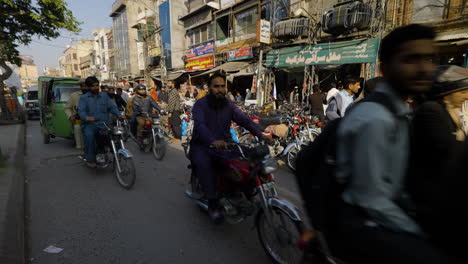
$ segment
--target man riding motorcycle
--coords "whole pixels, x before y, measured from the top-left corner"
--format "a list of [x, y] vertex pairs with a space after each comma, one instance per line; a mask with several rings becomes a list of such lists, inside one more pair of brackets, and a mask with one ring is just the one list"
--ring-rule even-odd
[[109, 119], [110, 113], [121, 118], [126, 118], [121, 115], [116, 106], [105, 92], [99, 92], [99, 80], [95, 77], [88, 77], [85, 82], [90, 90], [91, 91], [81, 96], [79, 101], [78, 112], [81, 120], [83, 120], [82, 126], [85, 142], [85, 146], [87, 166], [91, 168], [97, 168], [96, 159], [96, 154], [95, 156], [96, 148], [95, 135], [99, 130], [104, 129], [104, 125]]
[[145, 85], [140, 84], [135, 87], [136, 94], [133, 100], [132, 105], [133, 115], [137, 123], [137, 138], [139, 145], [142, 140], [142, 133], [143, 127], [147, 118], [148, 117], [140, 116], [144, 113], [151, 113], [152, 108], [158, 111], [161, 111], [161, 108], [155, 101], [152, 97], [148, 97], [146, 87]]
[[192, 137], [190, 144], [190, 158], [195, 172], [201, 183], [205, 196], [208, 200], [209, 207], [208, 211], [209, 215], [213, 222], [218, 223], [223, 219], [223, 215], [218, 203], [217, 196], [217, 180], [216, 159], [213, 153], [210, 149], [212, 147], [218, 150], [226, 150], [228, 145], [225, 143], [231, 139], [230, 132], [231, 121], [235, 122], [239, 125], [246, 128], [252, 133], [259, 138], [263, 138], [262, 132], [255, 125], [241, 110], [226, 98], [227, 90], [225, 83], [226, 80], [224, 75], [216, 73], [210, 77], [208, 84], [209, 86], [209, 92], [207, 96], [197, 101], [194, 106], [192, 111], [194, 122], [194, 127]]

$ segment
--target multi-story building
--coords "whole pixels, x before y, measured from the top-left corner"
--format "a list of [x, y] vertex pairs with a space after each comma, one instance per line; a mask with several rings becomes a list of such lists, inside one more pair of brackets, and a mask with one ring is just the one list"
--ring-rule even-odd
[[60, 68], [56, 67], [44, 67], [43, 70], [43, 74], [44, 76], [55, 77], [60, 77], [62, 76], [62, 72], [61, 72]]
[[389, 0], [388, 5], [392, 7], [392, 20], [389, 21], [392, 25], [397, 26], [412, 23], [420, 23], [429, 25], [435, 28], [438, 33], [436, 40], [438, 48], [438, 55], [437, 63], [442, 65], [449, 64], [458, 65], [464, 67], [468, 67], [468, 6], [465, 1], [461, 0], [442, 1], [438, 0], [405, 0], [403, 1]]
[[21, 83], [23, 87], [29, 87], [29, 86], [37, 84], [38, 78], [38, 70], [37, 66], [34, 62], [34, 60], [33, 56], [29, 56], [24, 55], [20, 56], [19, 57], [21, 58], [22, 64], [20, 68], [19, 69], [19, 74], [21, 79]]
[[116, 79], [115, 73], [116, 75], [115, 68], [115, 59], [114, 54], [113, 31], [111, 30], [107, 35], [108, 49], [109, 59], [107, 63], [108, 67], [109, 78], [109, 82], [113, 85], [115, 85]]
[[[113, 20], [113, 39], [115, 67], [116, 77], [120, 80], [133, 80], [133, 79], [144, 76], [144, 68], [145, 62], [139, 64], [139, 57], [138, 55], [143, 53], [143, 44], [138, 39], [138, 30], [133, 27], [137, 24], [138, 14], [143, 10], [147, 9], [149, 10], [154, 9], [154, 5], [151, 0], [132, 1], [122, 0], [116, 0], [112, 6], [112, 10], [110, 16]], [[146, 61], [146, 58], [140, 56], [140, 59]]]
[[109, 59], [110, 61], [109, 52], [109, 45], [108, 36], [113, 30], [105, 28], [101, 29], [97, 29], [93, 30], [94, 42], [93, 47], [95, 55], [95, 63], [96, 77], [102, 82], [109, 82]]
[[80, 57], [80, 66], [79, 64], [81, 74], [81, 78], [86, 78], [92, 76], [96, 76], [98, 71], [96, 70], [95, 63], [94, 64], [96, 56], [95, 58], [94, 52], [91, 52], [86, 55], [82, 57]]
[[59, 56], [58, 63], [58, 67], [60, 74], [60, 76], [66, 77], [66, 66], [65, 57], [66, 56], [63, 55]]
[[176, 70], [185, 68], [183, 58], [186, 47], [185, 46], [184, 36], [186, 32], [184, 26], [180, 23], [179, 18], [186, 14], [186, 8], [183, 1], [167, 0], [159, 0], [157, 4], [159, 5], [159, 22], [161, 31], [160, 34], [165, 60], [165, 65], [167, 70]]
[[72, 46], [68, 45], [66, 49], [64, 51], [63, 60], [60, 64], [64, 71], [64, 77], [80, 77], [81, 73], [79, 67], [79, 59], [76, 46]]

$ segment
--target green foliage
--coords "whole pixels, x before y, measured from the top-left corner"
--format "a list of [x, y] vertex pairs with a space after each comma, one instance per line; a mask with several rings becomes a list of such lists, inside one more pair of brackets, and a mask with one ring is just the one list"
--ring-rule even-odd
[[0, 0], [0, 60], [9, 61], [20, 66], [21, 61], [18, 57], [19, 53], [18, 48], [19, 45], [27, 45], [31, 43], [33, 36], [43, 37], [48, 40], [59, 37], [61, 30], [67, 30], [73, 32], [80, 32], [79, 26], [81, 23], [76, 20], [72, 13], [67, 7], [67, 3], [63, 0]]

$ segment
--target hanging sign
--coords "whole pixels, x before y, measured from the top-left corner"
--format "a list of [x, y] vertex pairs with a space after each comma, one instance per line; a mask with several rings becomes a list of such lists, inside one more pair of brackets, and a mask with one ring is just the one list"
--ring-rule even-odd
[[259, 23], [257, 36], [259, 36], [258, 38], [258, 42], [263, 43], [270, 44], [271, 40], [271, 23], [268, 21], [264, 20], [260, 20]]
[[230, 50], [227, 54], [227, 60], [230, 61], [240, 60], [244, 59], [248, 59], [253, 57], [252, 48], [246, 48], [237, 50], [231, 51]]
[[205, 57], [188, 60], [186, 61], [185, 68], [190, 71], [199, 70], [203, 70], [207, 69], [214, 68], [215, 64], [214, 63], [214, 56], [207, 56]]

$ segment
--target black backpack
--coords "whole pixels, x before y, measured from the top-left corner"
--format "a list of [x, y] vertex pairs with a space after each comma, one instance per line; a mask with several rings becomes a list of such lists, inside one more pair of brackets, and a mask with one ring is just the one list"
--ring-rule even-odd
[[[313, 227], [326, 235], [332, 228], [337, 217], [337, 209], [341, 200], [341, 195], [347, 185], [336, 181], [335, 172], [336, 166], [337, 130], [343, 118], [338, 118], [328, 123], [324, 128], [321, 134], [312, 142], [298, 153], [296, 161], [296, 178], [309, 218]], [[391, 113], [396, 114], [396, 110], [388, 97], [382, 93], [376, 92], [360, 102], [373, 102], [378, 103], [386, 107]], [[352, 111], [353, 107], [347, 110], [347, 115]]]

